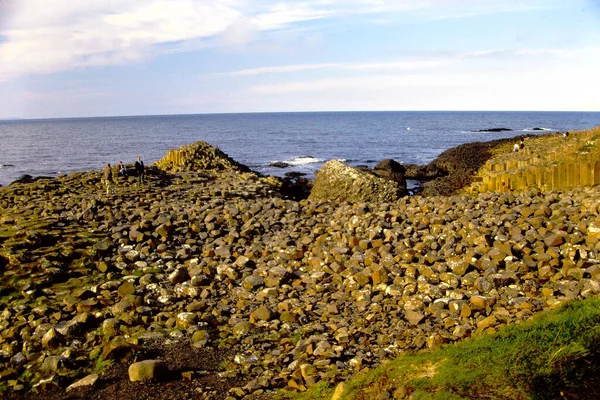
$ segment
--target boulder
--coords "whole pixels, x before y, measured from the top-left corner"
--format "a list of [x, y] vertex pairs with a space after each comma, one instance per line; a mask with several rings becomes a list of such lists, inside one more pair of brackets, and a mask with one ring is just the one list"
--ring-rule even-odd
[[408, 194], [406, 188], [397, 182], [381, 178], [364, 171], [353, 168], [337, 160], [331, 160], [323, 165], [316, 175], [316, 179], [310, 194], [309, 199], [314, 200], [323, 200], [343, 202], [343, 201], [354, 202], [390, 202]]
[[168, 373], [168, 369], [164, 361], [160, 360], [143, 360], [145, 361], [136, 362], [130, 365], [128, 369], [129, 378], [133, 382], [137, 381], [160, 380], [164, 379]]
[[406, 170], [404, 166], [396, 161], [392, 159], [385, 159], [375, 166], [373, 173], [379, 177], [397, 182], [406, 188], [406, 183], [405, 174]]

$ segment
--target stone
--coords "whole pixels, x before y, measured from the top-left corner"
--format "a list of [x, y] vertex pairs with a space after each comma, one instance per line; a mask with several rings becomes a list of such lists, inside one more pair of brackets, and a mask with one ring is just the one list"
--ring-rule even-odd
[[113, 360], [123, 360], [128, 358], [132, 356], [137, 349], [138, 351], [138, 346], [128, 342], [125, 338], [121, 336], [115, 337], [102, 348], [102, 360], [110, 359]]
[[183, 266], [180, 266], [174, 271], [170, 274], [168, 278], [171, 283], [176, 284], [184, 282], [190, 279], [190, 277], [187, 268]]
[[267, 321], [271, 320], [272, 316], [271, 312], [267, 307], [263, 306], [255, 310], [250, 313], [250, 322], [255, 323], [253, 322], [260, 321]]
[[346, 385], [344, 382], [340, 382], [336, 387], [332, 396], [330, 400], [343, 400], [344, 398], [344, 393], [346, 389]]
[[497, 321], [496, 317], [493, 315], [491, 315], [478, 322], [477, 323], [478, 330], [484, 330], [490, 327], [492, 327], [496, 325]]
[[167, 378], [168, 370], [167, 366], [165, 362], [161, 360], [143, 360], [145, 361], [136, 362], [130, 365], [128, 369], [129, 378], [131, 382], [140, 381], [159, 380], [163, 380]]
[[120, 297], [123, 298], [127, 296], [127, 295], [131, 295], [135, 293], [135, 286], [133, 282], [128, 281], [124, 283], [120, 286], [119, 287], [117, 291]]
[[339, 202], [347, 201], [350, 202], [392, 202], [407, 194], [404, 189], [396, 182], [380, 178], [363, 171], [350, 167], [340, 161], [332, 160], [324, 164], [317, 173], [315, 181], [309, 197], [310, 200], [325, 200]]
[[97, 374], [91, 374], [77, 381], [70, 385], [66, 388], [66, 392], [68, 392], [74, 389], [78, 389], [78, 388], [94, 386], [97, 381], [99, 377]]
[[57, 347], [59, 343], [61, 340], [60, 336], [54, 328], [52, 328], [46, 332], [42, 338], [41, 342], [44, 347], [52, 349]]
[[413, 325], [417, 325], [423, 320], [424, 316], [422, 313], [410, 310], [406, 310], [408, 311], [405, 311], [405, 317], [408, 322]]

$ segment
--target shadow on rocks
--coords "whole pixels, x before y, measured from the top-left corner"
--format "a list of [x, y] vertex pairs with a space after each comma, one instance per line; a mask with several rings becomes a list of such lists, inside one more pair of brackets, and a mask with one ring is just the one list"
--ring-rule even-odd
[[304, 173], [291, 172], [286, 174], [282, 181], [281, 193], [285, 197], [297, 201], [307, 199], [310, 194], [313, 184], [313, 182], [305, 177]]

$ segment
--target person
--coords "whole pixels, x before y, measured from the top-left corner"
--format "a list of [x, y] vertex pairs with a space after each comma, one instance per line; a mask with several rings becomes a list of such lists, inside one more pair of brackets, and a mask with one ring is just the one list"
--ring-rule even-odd
[[520, 149], [524, 149], [525, 145], [525, 136], [523, 135], [520, 136], [520, 141], [519, 145]]
[[563, 136], [566, 138], [570, 137], [569, 136], [569, 131], [566, 131]]
[[127, 170], [123, 163], [123, 161], [120, 161], [119, 164], [119, 175], [124, 176], [122, 177], [127, 177]]
[[138, 156], [135, 164], [135, 168], [138, 178], [138, 182], [140, 185], [144, 183], [144, 164], [140, 157]]
[[106, 188], [106, 194], [108, 195], [110, 192], [112, 185], [113, 176], [112, 175], [112, 171], [110, 163], [107, 163], [103, 170], [103, 177]]
[[517, 143], [515, 143], [513, 147], [513, 152], [518, 152], [519, 150], [519, 144]]

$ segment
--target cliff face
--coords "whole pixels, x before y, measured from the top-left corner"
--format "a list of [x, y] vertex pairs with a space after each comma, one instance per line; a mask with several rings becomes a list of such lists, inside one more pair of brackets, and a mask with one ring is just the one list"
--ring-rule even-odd
[[489, 191], [520, 191], [533, 188], [544, 191], [596, 185], [600, 184], [600, 126], [591, 130], [570, 133], [567, 138], [561, 134], [528, 137], [525, 141], [525, 147], [517, 152], [513, 152], [510, 144], [504, 144], [496, 148], [493, 156], [479, 169], [474, 178], [474, 182], [464, 190], [469, 193], [479, 193]]

